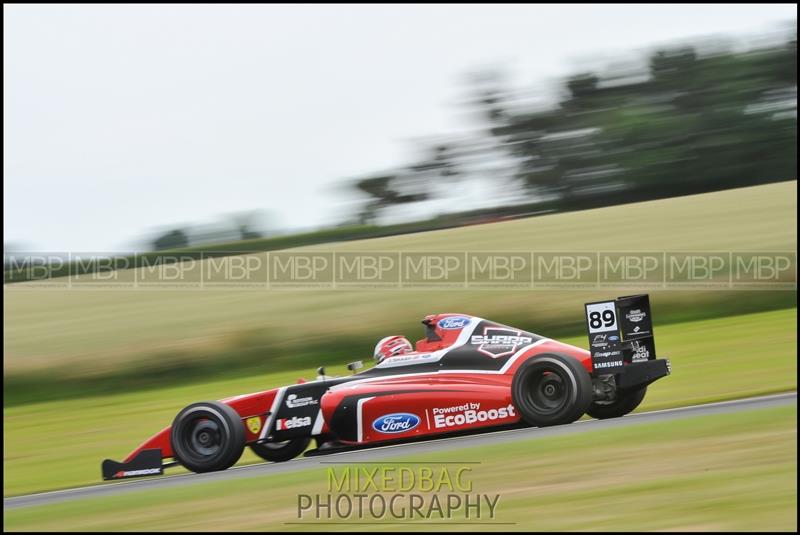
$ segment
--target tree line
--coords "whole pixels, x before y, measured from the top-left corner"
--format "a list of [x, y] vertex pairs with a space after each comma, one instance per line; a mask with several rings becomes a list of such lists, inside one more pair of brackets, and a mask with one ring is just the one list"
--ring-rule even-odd
[[487, 211], [498, 215], [531, 210], [531, 205], [544, 205], [553, 210], [576, 209], [745, 186], [796, 178], [797, 113], [796, 108], [797, 82], [796, 25], [789, 39], [741, 52], [703, 43], [658, 49], [647, 56], [638, 72], [579, 72], [561, 81], [562, 97], [549, 106], [531, 110], [517, 105], [522, 96], [504, 86], [503, 77], [490, 71], [472, 80], [469, 90], [474, 97], [472, 107], [481, 120], [480, 135], [430, 144], [416, 161], [396, 170], [352, 179], [350, 184], [366, 198], [357, 217], [361, 223], [376, 222], [387, 208], [432, 199], [441, 193], [434, 188], [435, 183], [468, 181], [478, 165], [507, 157], [511, 164], [497, 167], [493, 188], [518, 191], [519, 201]]

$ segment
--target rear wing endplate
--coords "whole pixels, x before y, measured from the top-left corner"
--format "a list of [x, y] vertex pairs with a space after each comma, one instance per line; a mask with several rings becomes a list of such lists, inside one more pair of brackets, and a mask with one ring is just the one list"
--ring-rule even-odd
[[656, 359], [651, 310], [647, 294], [620, 297], [614, 300], [585, 303], [585, 315], [589, 339], [593, 373], [599, 375], [623, 373], [625, 363], [635, 363]]

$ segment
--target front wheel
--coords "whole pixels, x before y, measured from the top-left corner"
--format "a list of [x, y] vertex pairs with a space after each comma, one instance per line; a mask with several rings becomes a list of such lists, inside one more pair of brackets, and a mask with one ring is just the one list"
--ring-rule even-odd
[[522, 418], [526, 423], [540, 427], [570, 423], [580, 418], [586, 411], [592, 400], [592, 383], [588, 372], [577, 359], [556, 354], [543, 354], [535, 357], [525, 362], [515, 373], [512, 384], [512, 399], [515, 406], [520, 412]]
[[617, 398], [613, 401], [608, 402], [602, 401], [596, 401], [591, 404], [587, 411], [590, 416], [597, 419], [604, 419], [620, 417], [632, 412], [643, 400], [647, 390], [646, 386], [639, 389], [623, 392], [617, 392]]
[[202, 402], [190, 405], [180, 411], [173, 421], [170, 439], [174, 457], [189, 470], [200, 473], [227, 469], [238, 461], [243, 451], [245, 443], [245, 431], [239, 414], [228, 405], [217, 402]]
[[311, 441], [310, 437], [293, 439], [282, 442], [271, 442], [259, 444], [254, 443], [250, 445], [251, 450], [257, 455], [266, 461], [277, 462], [281, 462], [291, 460], [305, 451]]

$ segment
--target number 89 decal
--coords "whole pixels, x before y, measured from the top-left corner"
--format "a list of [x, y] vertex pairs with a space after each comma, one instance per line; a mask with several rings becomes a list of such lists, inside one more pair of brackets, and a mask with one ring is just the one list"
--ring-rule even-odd
[[612, 301], [607, 302], [586, 304], [586, 315], [590, 334], [598, 332], [603, 332], [613, 330], [617, 330], [617, 321], [615, 307], [615, 303]]

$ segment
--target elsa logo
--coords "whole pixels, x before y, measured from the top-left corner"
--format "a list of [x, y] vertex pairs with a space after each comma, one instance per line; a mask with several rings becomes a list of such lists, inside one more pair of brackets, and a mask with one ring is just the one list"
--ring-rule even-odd
[[449, 330], [462, 328], [468, 324], [470, 318], [459, 316], [449, 317], [443, 319], [438, 322], [438, 326], [443, 329]]
[[382, 416], [376, 419], [372, 424], [373, 429], [378, 432], [387, 434], [400, 433], [412, 430], [418, 426], [420, 422], [420, 418], [414, 414], [406, 413], [396, 413]]

